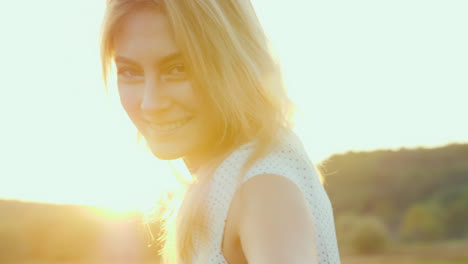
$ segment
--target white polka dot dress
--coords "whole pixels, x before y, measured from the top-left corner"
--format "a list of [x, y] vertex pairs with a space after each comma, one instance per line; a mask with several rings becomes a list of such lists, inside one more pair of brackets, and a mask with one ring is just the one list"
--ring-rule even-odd
[[[340, 262], [335, 231], [333, 214], [330, 201], [311, 162], [298, 137], [292, 132], [283, 138], [278, 148], [277, 148], [261, 159], [256, 161], [248, 170], [243, 182], [262, 174], [274, 174], [284, 176], [299, 187], [306, 198], [314, 220], [316, 248], [310, 249], [316, 252], [317, 264], [339, 264]], [[211, 264], [228, 264], [222, 253], [222, 244], [224, 228], [230, 205], [236, 190], [236, 181], [243, 165], [252, 151], [252, 141], [240, 147], [228, 156], [215, 171], [212, 177], [204, 206], [208, 227], [208, 241], [202, 244], [195, 234], [194, 247], [195, 245], [194, 264], [206, 263]], [[201, 249], [209, 249], [206, 261], [202, 260], [198, 254]]]

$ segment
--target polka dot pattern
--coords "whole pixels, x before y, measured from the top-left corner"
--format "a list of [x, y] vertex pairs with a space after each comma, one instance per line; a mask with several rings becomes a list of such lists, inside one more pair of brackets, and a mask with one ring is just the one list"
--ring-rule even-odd
[[[300, 140], [292, 131], [283, 138], [278, 147], [256, 162], [248, 170], [243, 183], [257, 175], [266, 174], [275, 174], [285, 177], [298, 186], [306, 198], [314, 220], [316, 248], [310, 249], [316, 252], [317, 264], [339, 264], [340, 262], [336, 238], [332, 207], [329, 199], [314, 167], [310, 161]], [[240, 147], [224, 160], [215, 171], [210, 183], [210, 187], [205, 200], [204, 209], [206, 214], [208, 226], [208, 240], [204, 244], [195, 237], [195, 263], [224, 264], [228, 263], [223, 256], [221, 247], [223, 238], [224, 228], [230, 205], [237, 187], [237, 176], [253, 149], [253, 141]], [[208, 252], [207, 261], [201, 260], [197, 254], [199, 252]]]

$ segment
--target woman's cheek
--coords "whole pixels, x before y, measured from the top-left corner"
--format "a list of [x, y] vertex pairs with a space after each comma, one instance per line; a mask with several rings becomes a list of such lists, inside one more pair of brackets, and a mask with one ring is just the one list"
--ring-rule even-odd
[[141, 118], [141, 107], [140, 109], [141, 101], [138, 97], [137, 94], [128, 92], [128, 89], [124, 89], [120, 88], [119, 91], [120, 101], [122, 106], [134, 124], [140, 129], [142, 124]]

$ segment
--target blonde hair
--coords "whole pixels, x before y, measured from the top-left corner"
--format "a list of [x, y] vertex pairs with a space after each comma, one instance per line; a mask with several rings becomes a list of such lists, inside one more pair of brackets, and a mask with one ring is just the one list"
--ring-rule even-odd
[[222, 120], [221, 127], [222, 135], [217, 143], [223, 147], [224, 153], [212, 160], [211, 164], [193, 183], [188, 185], [182, 198], [183, 202], [173, 206], [172, 213], [164, 216], [164, 234], [161, 238], [164, 244], [161, 252], [164, 263], [191, 263], [194, 249], [193, 240], [195, 233], [200, 234], [199, 239], [206, 239], [206, 233], [203, 212], [199, 210], [208, 180], [213, 171], [228, 154], [243, 143], [255, 140], [255, 148], [239, 175], [239, 184], [247, 169], [256, 161], [273, 148], [282, 132], [292, 129], [292, 115], [295, 107], [288, 97], [285, 89], [279, 64], [269, 49], [269, 44], [249, 0], [108, 0], [101, 36], [101, 55], [104, 78], [106, 82], [113, 57], [113, 41], [116, 31], [127, 15], [142, 9], [151, 9], [166, 14], [172, 28], [175, 39], [191, 75], [193, 84], [209, 101]]

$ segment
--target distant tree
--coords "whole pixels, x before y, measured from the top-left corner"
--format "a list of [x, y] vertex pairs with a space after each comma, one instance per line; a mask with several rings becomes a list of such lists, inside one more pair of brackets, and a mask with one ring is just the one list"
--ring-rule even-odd
[[350, 230], [349, 242], [353, 249], [356, 253], [365, 254], [378, 253], [384, 251], [389, 242], [389, 234], [387, 229], [385, 225], [378, 218], [371, 216], [364, 216], [360, 218], [360, 222], [357, 222], [353, 230]]
[[443, 221], [445, 225], [446, 229], [446, 235], [451, 238], [462, 238], [468, 236], [468, 188], [463, 188], [454, 199], [444, 204], [443, 215]]
[[430, 241], [434, 240], [439, 239], [443, 236], [444, 232], [444, 227], [441, 216], [441, 210], [437, 206], [425, 204], [415, 204], [408, 209], [404, 216], [401, 227], [400, 232], [402, 238], [406, 240], [415, 241]]
[[351, 241], [350, 243], [352, 231], [354, 230], [359, 223], [360, 219], [357, 215], [351, 213], [347, 213], [347, 214], [340, 215], [340, 216], [336, 218], [336, 233], [339, 246], [340, 250], [349, 250], [351, 247]]

